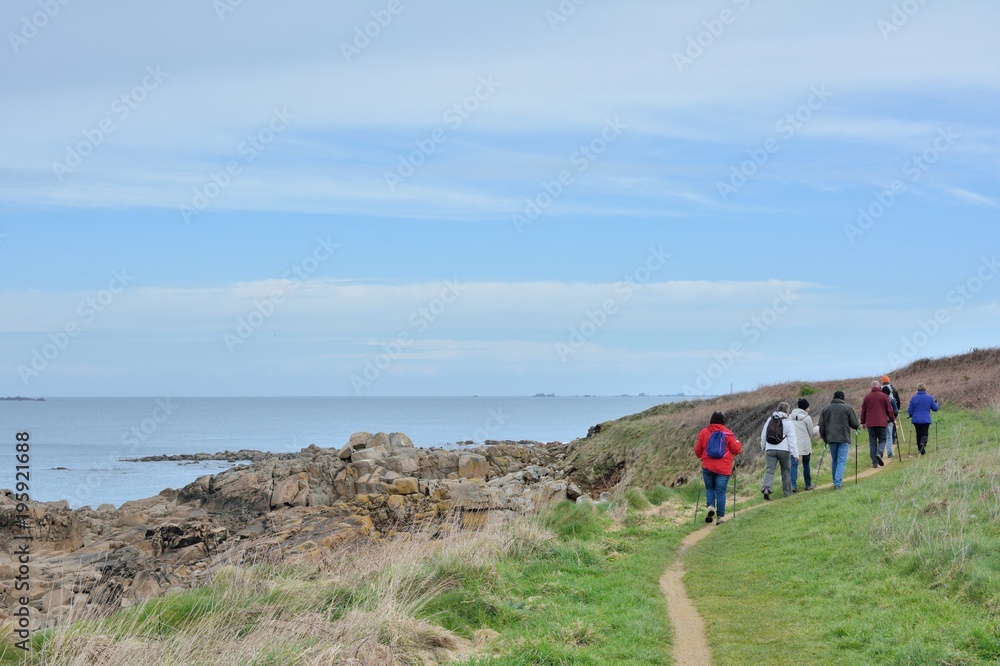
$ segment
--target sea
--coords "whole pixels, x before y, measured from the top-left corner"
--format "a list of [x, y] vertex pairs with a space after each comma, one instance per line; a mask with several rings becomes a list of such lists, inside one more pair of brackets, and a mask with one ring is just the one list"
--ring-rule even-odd
[[275, 452], [294, 452], [313, 444], [322, 447], [342, 447], [354, 432], [403, 432], [419, 447], [457, 448], [468, 442], [481, 443], [487, 440], [569, 441], [585, 436], [590, 426], [648, 409], [656, 405], [687, 399], [683, 396], [550, 397], [410, 397], [184, 398], [48, 398], [43, 401], [0, 401], [0, 488], [13, 489], [17, 481], [16, 439], [18, 433], [29, 433], [28, 494], [36, 501], [67, 500], [72, 508], [110, 504], [117, 507], [128, 501], [152, 496], [167, 488], [180, 488], [203, 475], [221, 472], [233, 464], [219, 461], [130, 463], [124, 459], [166, 454], [212, 453], [248, 449]]

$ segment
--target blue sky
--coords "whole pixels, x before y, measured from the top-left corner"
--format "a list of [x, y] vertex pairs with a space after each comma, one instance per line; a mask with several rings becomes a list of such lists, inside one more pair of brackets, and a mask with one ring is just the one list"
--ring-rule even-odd
[[718, 393], [777, 381], [882, 374], [910, 360], [996, 345], [1000, 314], [997, 219], [1000, 212], [1000, 46], [994, 36], [1000, 6], [984, 1], [795, 3], [788, 1], [634, 2], [256, 2], [88, 3], [15, 0], [0, 8], [0, 119], [0, 395], [457, 395]]

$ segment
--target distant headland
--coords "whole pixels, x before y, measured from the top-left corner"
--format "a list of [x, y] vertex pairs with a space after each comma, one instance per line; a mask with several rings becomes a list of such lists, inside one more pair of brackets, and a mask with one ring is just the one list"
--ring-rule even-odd
[[16, 397], [0, 397], [0, 401], [45, 401], [45, 398], [31, 398], [18, 396]]

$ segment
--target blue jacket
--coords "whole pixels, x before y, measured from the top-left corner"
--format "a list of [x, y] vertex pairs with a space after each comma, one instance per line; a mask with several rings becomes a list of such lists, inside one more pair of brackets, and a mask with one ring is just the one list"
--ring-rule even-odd
[[932, 423], [930, 411], [938, 411], [939, 406], [932, 396], [922, 390], [916, 393], [911, 399], [907, 410], [914, 424], [928, 424]]

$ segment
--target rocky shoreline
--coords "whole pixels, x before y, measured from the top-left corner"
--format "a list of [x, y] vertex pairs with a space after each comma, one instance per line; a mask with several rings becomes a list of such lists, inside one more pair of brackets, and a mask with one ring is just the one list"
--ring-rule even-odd
[[[82, 613], [104, 614], [176, 590], [199, 586], [223, 565], [260, 562], [327, 565], [335, 546], [360, 540], [384, 539], [402, 532], [419, 532], [438, 538], [453, 529], [474, 528], [585, 494], [573, 481], [566, 461], [567, 444], [555, 443], [490, 441], [485, 445], [456, 450], [415, 448], [407, 436], [400, 433], [357, 433], [340, 449], [310, 446], [297, 453], [273, 454], [249, 450], [195, 455], [184, 460], [252, 461], [214, 475], [206, 475], [178, 490], [166, 489], [155, 497], [126, 503], [117, 509], [112, 504], [71, 510], [66, 502], [31, 503], [26, 527], [15, 525], [16, 503], [10, 490], [0, 493], [0, 595], [6, 602], [0, 610], [0, 622], [13, 606], [13, 534], [29, 532], [33, 540], [31, 602], [43, 627]], [[147, 461], [180, 460], [175, 456], [152, 456]]]

